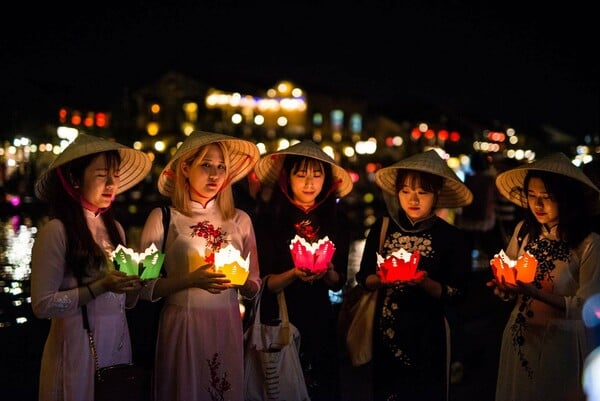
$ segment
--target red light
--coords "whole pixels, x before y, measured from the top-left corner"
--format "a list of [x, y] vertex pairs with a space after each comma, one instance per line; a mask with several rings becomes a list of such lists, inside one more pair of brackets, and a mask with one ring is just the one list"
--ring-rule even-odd
[[377, 164], [375, 163], [368, 163], [365, 167], [365, 171], [368, 173], [374, 173], [377, 169]]
[[96, 114], [96, 126], [101, 127], [106, 127], [107, 123], [107, 115], [104, 113], [100, 112]]
[[438, 139], [444, 141], [448, 140], [449, 134], [447, 130], [446, 130], [443, 129], [438, 132]]
[[450, 134], [450, 140], [453, 142], [458, 142], [460, 139], [460, 134], [458, 132], [454, 131]]
[[88, 113], [83, 122], [84, 126], [88, 127], [92, 127], [94, 123], [94, 120], [93, 113]]
[[428, 129], [425, 133], [424, 135], [427, 139], [431, 139], [434, 138], [435, 134], [433, 130], [432, 129]]
[[60, 123], [65, 123], [67, 120], [67, 110], [63, 108], [59, 110], [59, 119]]
[[413, 128], [411, 132], [411, 137], [413, 140], [417, 140], [421, 137], [421, 133], [418, 128]]
[[78, 114], [73, 114], [71, 117], [71, 124], [76, 125], [80, 125], [82, 121], [81, 116]]

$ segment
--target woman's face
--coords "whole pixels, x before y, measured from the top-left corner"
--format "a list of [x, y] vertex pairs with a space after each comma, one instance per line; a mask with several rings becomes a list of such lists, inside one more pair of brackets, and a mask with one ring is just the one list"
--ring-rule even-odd
[[435, 194], [422, 188], [417, 181], [406, 179], [398, 194], [398, 197], [401, 207], [410, 219], [414, 222], [427, 218], [432, 214], [435, 198]]
[[322, 190], [325, 179], [324, 171], [319, 163], [306, 163], [304, 166], [294, 173], [290, 174], [290, 184], [292, 191], [293, 200], [301, 207], [308, 208], [315, 204], [315, 200]]
[[107, 166], [107, 161], [104, 154], [100, 154], [85, 168], [83, 176], [83, 182], [81, 186], [81, 193], [85, 200], [99, 208], [106, 208], [110, 206], [116, 195], [119, 187], [120, 181], [118, 166], [116, 168]]
[[208, 145], [206, 154], [202, 157], [196, 158], [189, 166], [188, 163], [182, 163], [183, 174], [188, 178], [190, 189], [190, 195], [191, 199], [204, 205], [211, 199], [217, 195], [222, 188], [227, 177], [227, 172], [223, 154], [219, 146], [212, 144]]
[[548, 229], [559, 223], [559, 213], [558, 204], [552, 195], [547, 192], [544, 183], [540, 178], [532, 177], [529, 181], [527, 195], [527, 199], [529, 208], [534, 215], [537, 221], [541, 224], [547, 225]]

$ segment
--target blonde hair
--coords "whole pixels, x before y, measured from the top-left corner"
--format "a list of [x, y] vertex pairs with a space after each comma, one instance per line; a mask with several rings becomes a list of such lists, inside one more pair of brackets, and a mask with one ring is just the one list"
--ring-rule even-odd
[[191, 216], [192, 212], [192, 201], [189, 192], [189, 183], [183, 172], [182, 167], [184, 163], [189, 166], [193, 164], [196, 160], [203, 158], [206, 154], [210, 145], [218, 146], [222, 151], [225, 163], [227, 174], [225, 181], [222, 188], [216, 196], [215, 201], [221, 213], [223, 220], [229, 220], [236, 214], [235, 205], [229, 176], [230, 164], [229, 149], [221, 142], [215, 142], [210, 144], [204, 145], [183, 155], [173, 162], [172, 168], [175, 175], [174, 179], [175, 183], [171, 197], [172, 205], [179, 211], [185, 215]]

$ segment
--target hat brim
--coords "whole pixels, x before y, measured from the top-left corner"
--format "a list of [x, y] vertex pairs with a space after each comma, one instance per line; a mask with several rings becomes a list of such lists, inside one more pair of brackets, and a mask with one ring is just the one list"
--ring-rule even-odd
[[229, 183], [232, 184], [244, 178], [247, 174], [251, 172], [260, 157], [260, 153], [256, 144], [250, 141], [222, 134], [200, 131], [194, 131], [182, 144], [164, 168], [158, 180], [158, 188], [160, 193], [165, 196], [171, 196], [175, 187], [175, 173], [173, 169], [173, 164], [178, 160], [194, 153], [199, 148], [206, 145], [219, 142], [224, 144], [227, 148], [230, 157], [229, 164]]
[[412, 170], [436, 175], [443, 178], [443, 184], [438, 196], [436, 208], [456, 208], [469, 205], [473, 199], [473, 194], [447, 164], [438, 154], [434, 149], [429, 151], [417, 154], [402, 160], [390, 166], [382, 168], [375, 173], [375, 181], [380, 188], [387, 193], [393, 195], [397, 195], [396, 186], [396, 179], [399, 170]]
[[574, 165], [565, 154], [559, 152], [550, 154], [531, 163], [525, 164], [503, 172], [496, 177], [496, 185], [500, 194], [513, 203], [521, 207], [527, 208], [527, 198], [524, 192], [524, 183], [527, 173], [532, 170], [552, 173], [560, 175], [576, 181], [583, 185], [587, 190], [594, 193], [590, 202], [587, 206], [589, 212], [596, 214], [600, 213], [600, 189], [586, 176], [584, 172]]
[[64, 149], [62, 153], [57, 156], [45, 172], [40, 175], [36, 181], [34, 189], [37, 197], [42, 200], [48, 200], [50, 180], [50, 174], [57, 168], [82, 157], [103, 152], [117, 150], [121, 158], [121, 163], [119, 167], [119, 177], [120, 181], [117, 193], [118, 195], [131, 188], [140, 182], [149, 174], [152, 164], [152, 162], [148, 155], [142, 152], [113, 141], [103, 138], [80, 133], [74, 141]]
[[331, 165], [333, 177], [336, 184], [336, 193], [338, 197], [344, 197], [352, 191], [353, 185], [350, 175], [345, 169], [340, 166], [314, 142], [309, 140], [305, 140], [287, 148], [261, 157], [254, 168], [255, 173], [262, 184], [268, 186], [274, 185], [278, 180], [282, 170], [284, 161], [287, 155], [295, 155], [305, 157], [309, 157]]

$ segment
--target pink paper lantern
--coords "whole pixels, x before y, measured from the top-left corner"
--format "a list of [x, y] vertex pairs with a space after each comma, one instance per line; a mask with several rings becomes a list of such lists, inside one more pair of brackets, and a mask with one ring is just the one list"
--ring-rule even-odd
[[291, 242], [290, 247], [292, 258], [296, 267], [307, 270], [313, 273], [317, 274], [327, 270], [327, 265], [332, 259], [335, 249], [335, 245], [326, 237], [323, 238], [314, 243], [310, 243], [300, 236], [296, 235]]

